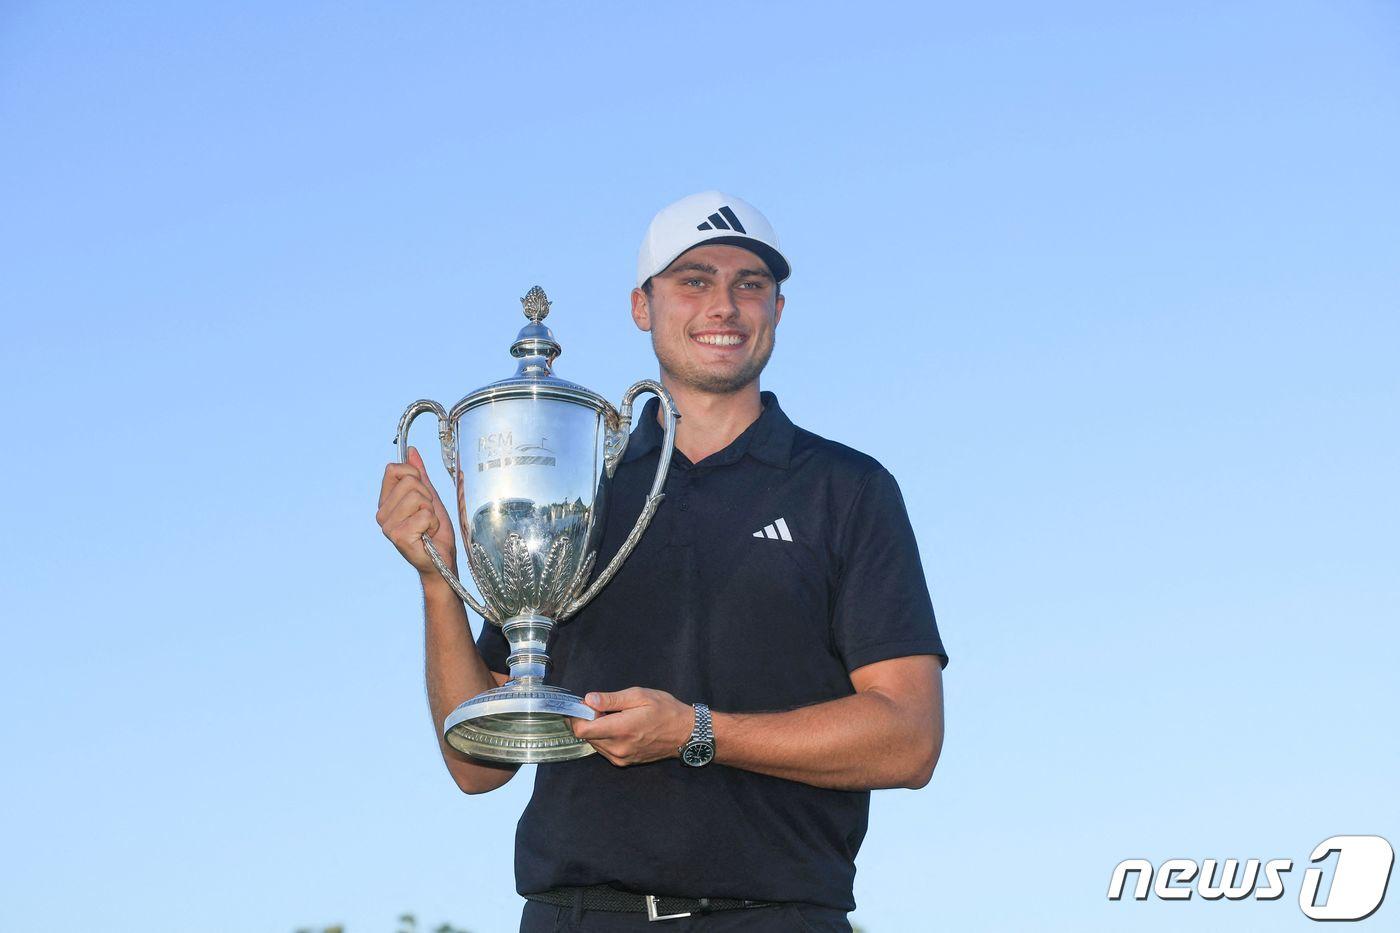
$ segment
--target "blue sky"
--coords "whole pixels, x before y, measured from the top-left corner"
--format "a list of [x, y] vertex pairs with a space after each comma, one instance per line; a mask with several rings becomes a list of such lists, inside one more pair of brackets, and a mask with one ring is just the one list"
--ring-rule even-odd
[[[562, 375], [614, 397], [656, 364], [625, 312], [637, 245], [652, 211], [680, 195], [716, 186], [757, 203], [777, 226], [795, 271], [766, 386], [800, 425], [872, 453], [902, 482], [947, 645], [947, 744], [929, 788], [876, 793], [857, 881], [857, 921], [876, 933], [933, 927], [962, 930], [1310, 929], [1295, 903], [1311, 847], [1339, 832], [1400, 836], [1397, 661], [1400, 277], [1400, 14], [1392, 3], [588, 4], [12, 4], [0, 11], [0, 399], [13, 447], [0, 468], [8, 533], [0, 539], [0, 748], [0, 929], [264, 932], [343, 921], [351, 933], [392, 930], [401, 911], [486, 932], [514, 928], [511, 840], [529, 777], [483, 799], [460, 796], [439, 763], [423, 698], [417, 585], [371, 519], [397, 415], [421, 395], [448, 402], [508, 372], [520, 294], [537, 282], [553, 297]], [[1108, 903], [1111, 868], [1126, 858], [1294, 858], [1285, 898], [1275, 903]]]

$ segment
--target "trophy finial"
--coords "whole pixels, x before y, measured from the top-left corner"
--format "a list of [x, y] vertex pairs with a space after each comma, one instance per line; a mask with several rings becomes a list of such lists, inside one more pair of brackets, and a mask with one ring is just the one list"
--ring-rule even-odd
[[548, 327], [542, 321], [548, 314], [552, 303], [542, 288], [536, 284], [520, 300], [528, 322], [520, 331], [515, 342], [511, 347], [511, 354], [522, 361], [516, 376], [531, 377], [549, 376], [551, 363], [561, 354], [561, 348]]
[[526, 296], [520, 299], [523, 307], [523, 312], [530, 321], [537, 324], [547, 317], [552, 302], [548, 299], [543, 289], [536, 284], [527, 292]]

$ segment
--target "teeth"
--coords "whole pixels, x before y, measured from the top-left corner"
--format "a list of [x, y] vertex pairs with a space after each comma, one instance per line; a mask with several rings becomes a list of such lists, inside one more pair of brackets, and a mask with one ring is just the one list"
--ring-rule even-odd
[[740, 335], [696, 335], [694, 339], [704, 344], [722, 346], [732, 346], [741, 343], [743, 339]]

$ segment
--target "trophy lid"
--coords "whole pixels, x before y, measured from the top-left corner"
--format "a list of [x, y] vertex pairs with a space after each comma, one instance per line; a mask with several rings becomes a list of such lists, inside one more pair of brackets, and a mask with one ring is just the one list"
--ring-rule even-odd
[[455, 406], [454, 413], [460, 413], [487, 402], [512, 398], [553, 398], [583, 404], [606, 414], [612, 407], [606, 399], [591, 390], [560, 378], [552, 372], [553, 363], [563, 351], [550, 328], [543, 323], [549, 312], [552, 304], [541, 287], [535, 284], [520, 301], [527, 323], [522, 327], [510, 348], [511, 355], [519, 360], [515, 375], [490, 384], [471, 393]]

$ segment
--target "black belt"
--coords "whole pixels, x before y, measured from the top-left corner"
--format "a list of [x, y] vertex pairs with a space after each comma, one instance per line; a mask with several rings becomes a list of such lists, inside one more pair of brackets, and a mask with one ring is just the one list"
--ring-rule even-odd
[[628, 912], [645, 912], [649, 920], [667, 920], [717, 911], [778, 906], [777, 902], [773, 902], [728, 898], [689, 898], [658, 895], [643, 895], [620, 890], [607, 885], [583, 887], [560, 887], [543, 892], [524, 895], [527, 899], [561, 907], [574, 907], [581, 899], [584, 910]]

